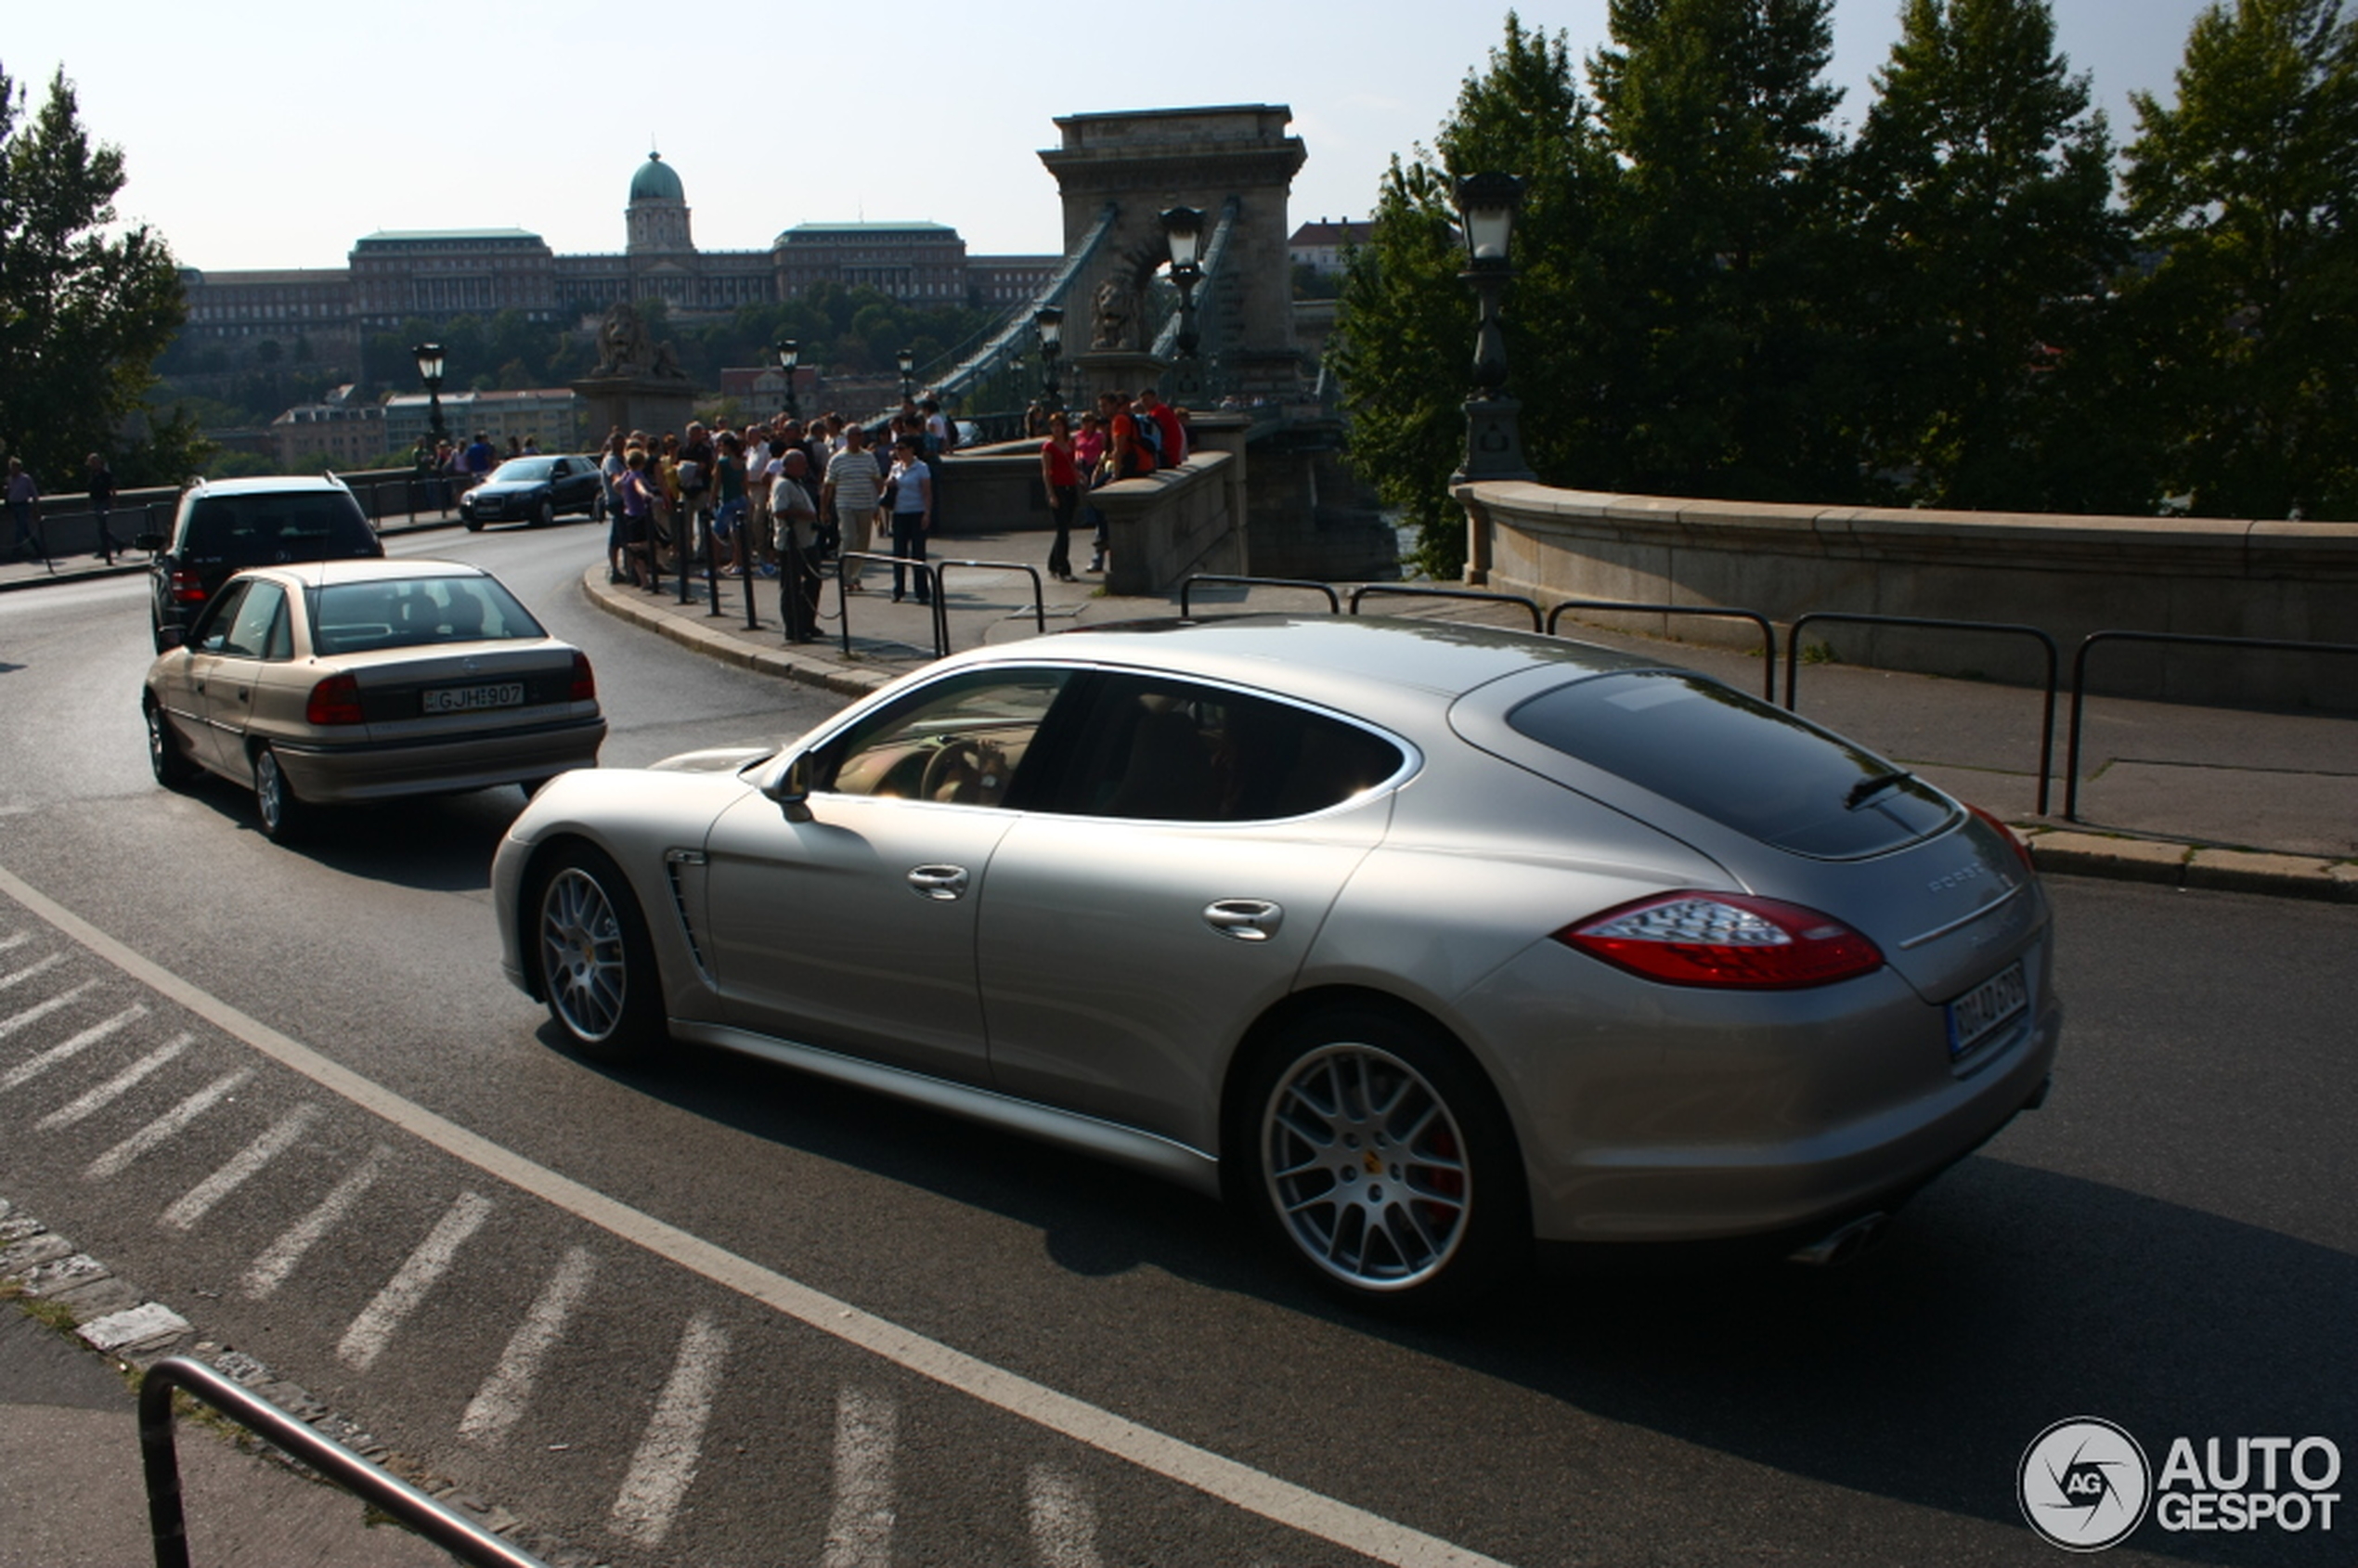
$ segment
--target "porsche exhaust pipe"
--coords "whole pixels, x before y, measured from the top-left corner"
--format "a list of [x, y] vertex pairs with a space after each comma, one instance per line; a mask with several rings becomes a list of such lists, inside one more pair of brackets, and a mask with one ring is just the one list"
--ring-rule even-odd
[[1890, 1224], [1890, 1216], [1877, 1211], [1850, 1221], [1815, 1242], [1789, 1253], [1788, 1262], [1816, 1267], [1833, 1267], [1850, 1263], [1872, 1248], [1882, 1238]]

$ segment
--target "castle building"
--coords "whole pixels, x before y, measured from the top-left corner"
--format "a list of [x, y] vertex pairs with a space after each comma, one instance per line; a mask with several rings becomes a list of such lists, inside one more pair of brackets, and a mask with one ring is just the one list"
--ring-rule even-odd
[[540, 236], [520, 229], [381, 231], [356, 240], [343, 269], [182, 272], [189, 311], [184, 332], [201, 345], [221, 345], [243, 361], [266, 340], [286, 346], [302, 338], [318, 356], [356, 356], [363, 335], [395, 330], [405, 320], [516, 311], [534, 321], [571, 322], [596, 316], [617, 301], [662, 300], [674, 317], [726, 314], [745, 305], [783, 303], [823, 282], [874, 288], [905, 305], [1017, 308], [1053, 279], [1064, 258], [1054, 255], [971, 256], [954, 227], [932, 223], [804, 223], [781, 232], [765, 251], [701, 251], [694, 245], [684, 184], [673, 167], [653, 151], [629, 180], [622, 252], [555, 254]]

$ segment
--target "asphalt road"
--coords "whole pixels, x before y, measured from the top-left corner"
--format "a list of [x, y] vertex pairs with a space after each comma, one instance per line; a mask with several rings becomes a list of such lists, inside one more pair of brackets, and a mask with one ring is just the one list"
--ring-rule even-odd
[[[2015, 1506], [2018, 1460], [2050, 1422], [2088, 1414], [2123, 1423], [2159, 1464], [2173, 1437], [2326, 1436], [2358, 1459], [2358, 1366], [2348, 1351], [2358, 1278], [2358, 1177], [2348, 1156], [2358, 1030], [2344, 1001], [2358, 909], [2089, 882], [2055, 882], [2068, 1024], [2054, 1096], [1923, 1195], [1885, 1247], [1857, 1267], [1531, 1282], [1459, 1323], [1404, 1329], [1341, 1315], [1276, 1272], [1211, 1203], [1123, 1172], [759, 1065], [696, 1052], [649, 1074], [605, 1072], [572, 1057], [495, 968], [485, 872], [515, 792], [354, 812], [317, 848], [277, 849], [227, 787], [172, 797], [149, 782], [135, 694], [148, 658], [143, 584], [119, 579], [0, 599], [0, 868], [28, 897], [0, 891], [0, 1194], [434, 1471], [612, 1563], [1205, 1563], [2054, 1562]], [[564, 526], [543, 534], [425, 536], [402, 550], [482, 560], [592, 657], [614, 729], [607, 764], [797, 732], [832, 700], [711, 665], [589, 609], [575, 586], [595, 537]], [[2114, 1561], [2342, 1563], [2358, 1522], [2326, 1531], [2139, 1532]], [[168, 1137], [139, 1134], [208, 1090], [216, 1095]], [[88, 982], [70, 1007], [11, 1026], [41, 999]], [[60, 935], [50, 911], [89, 923], [93, 941]]]

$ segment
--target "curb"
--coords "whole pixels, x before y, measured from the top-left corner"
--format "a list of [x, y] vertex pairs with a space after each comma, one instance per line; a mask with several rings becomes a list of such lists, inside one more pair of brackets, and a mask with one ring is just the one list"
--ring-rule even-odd
[[2028, 830], [2028, 841], [2033, 862], [2042, 873], [2091, 876], [2189, 888], [2287, 897], [2321, 901], [2358, 903], [2358, 864], [2313, 857], [2260, 852], [2177, 841], [2122, 837], [2063, 829], [2043, 829], [2033, 823]]
[[[139, 1372], [175, 1353], [201, 1361], [340, 1445], [466, 1516], [487, 1531], [529, 1548], [552, 1568], [590, 1564], [594, 1560], [564, 1542], [533, 1530], [517, 1515], [390, 1448], [351, 1416], [336, 1410], [250, 1354], [201, 1337], [189, 1320], [133, 1285], [6, 1199], [0, 1197], [0, 1285], [10, 1288], [0, 1299], [0, 1311], [8, 1308], [6, 1295], [20, 1295], [71, 1317], [70, 1336], [106, 1357], [120, 1372]], [[241, 1429], [232, 1440], [240, 1448], [317, 1479], [301, 1462]]]
[[722, 663], [849, 697], [862, 697], [898, 678], [899, 670], [852, 668], [808, 650], [815, 645], [785, 645], [772, 651], [750, 644], [745, 639], [656, 610], [639, 590], [624, 590], [607, 581], [607, 568], [602, 561], [586, 570], [581, 583], [585, 596], [608, 614]]

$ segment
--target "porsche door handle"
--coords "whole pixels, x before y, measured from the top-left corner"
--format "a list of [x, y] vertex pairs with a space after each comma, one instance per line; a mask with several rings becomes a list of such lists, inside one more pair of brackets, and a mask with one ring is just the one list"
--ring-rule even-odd
[[947, 901], [962, 898], [968, 888], [969, 875], [965, 867], [945, 864], [928, 864], [912, 868], [907, 874], [907, 880], [913, 891], [921, 897], [935, 901]]
[[1243, 941], [1264, 941], [1275, 936], [1282, 922], [1282, 908], [1273, 901], [1253, 899], [1229, 899], [1214, 901], [1203, 910], [1202, 916], [1207, 925], [1220, 934]]

